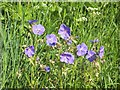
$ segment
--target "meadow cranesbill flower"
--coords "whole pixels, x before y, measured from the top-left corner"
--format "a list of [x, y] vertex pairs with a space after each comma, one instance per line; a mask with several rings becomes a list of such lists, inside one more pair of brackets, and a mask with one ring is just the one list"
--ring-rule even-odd
[[33, 33], [37, 35], [42, 35], [43, 34], [45, 30], [44, 26], [43, 26], [40, 24], [36, 25], [33, 25], [32, 28]]
[[68, 40], [67, 43], [69, 45], [73, 44], [72, 43], [72, 40]]
[[86, 59], [87, 59], [91, 62], [95, 60], [97, 57], [96, 56], [96, 52], [95, 52], [91, 50], [87, 52]]
[[46, 41], [47, 45], [51, 46], [55, 46], [57, 42], [57, 37], [53, 34], [48, 34], [46, 37], [47, 40]]
[[31, 24], [32, 24], [38, 21], [39, 20], [29, 20], [28, 23]]
[[101, 46], [98, 53], [99, 57], [102, 58], [104, 54], [104, 46]]
[[87, 53], [88, 49], [88, 48], [85, 43], [83, 43], [78, 45], [77, 46], [77, 55], [79, 56], [83, 56]]
[[47, 66], [44, 68], [46, 72], [50, 72], [50, 68], [51, 67]]
[[74, 57], [71, 53], [67, 52], [65, 52], [61, 54], [60, 57], [60, 61], [63, 62], [70, 64], [73, 64], [74, 62]]
[[24, 52], [28, 57], [32, 57], [35, 53], [35, 51], [34, 46], [30, 46], [26, 48]]
[[61, 37], [62, 38], [65, 40], [68, 40], [70, 37], [71, 33], [70, 28], [65, 25], [66, 24], [61, 24], [60, 28], [58, 32], [58, 33]]

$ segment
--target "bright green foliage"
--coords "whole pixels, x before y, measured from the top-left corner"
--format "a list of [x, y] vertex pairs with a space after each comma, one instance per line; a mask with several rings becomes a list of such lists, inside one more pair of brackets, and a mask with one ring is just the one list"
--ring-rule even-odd
[[[66, 88], [94, 88], [92, 87], [99, 88], [116, 88], [120, 85], [119, 80], [120, 68], [119, 64], [120, 58], [119, 52], [120, 54], [120, 37], [119, 33], [120, 33], [119, 29], [120, 23], [120, 4], [116, 2], [117, 3], [95, 3], [81, 2], [77, 3], [69, 2], [57, 2], [59, 3], [39, 2], [34, 3], [28, 2], [18, 2], [14, 3], [0, 3], [1, 14], [0, 17], [1, 21], [0, 38], [0, 53], [0, 62], [1, 68], [0, 77], [0, 82], [1, 88], [20, 88], [24, 87], [37, 88], [59, 88], [57, 87]], [[94, 66], [94, 63], [92, 63], [82, 57], [76, 57], [76, 45], [81, 44], [79, 43], [85, 42], [90, 49], [91, 45], [90, 40], [95, 40], [93, 39], [97, 38], [101, 41], [97, 44], [99, 48], [102, 44], [105, 48], [105, 52], [104, 57], [105, 62], [102, 64], [98, 59], [99, 66], [97, 67]], [[54, 49], [46, 45], [45, 38], [46, 35], [52, 33], [56, 34], [59, 37], [58, 32], [59, 26], [64, 23], [71, 28], [71, 33], [73, 37], [79, 36], [79, 38], [76, 38], [77, 43], [73, 43], [72, 46], [65, 45], [64, 40], [59, 39], [59, 43], [63, 45], [59, 48]], [[28, 24], [28, 20], [32, 20], [34, 19], [38, 20], [37, 24], [41, 24], [45, 27], [45, 31], [44, 35], [40, 36], [35, 35], [30, 32], [30, 25]], [[60, 62], [59, 54], [64, 51], [69, 51], [75, 55], [75, 61], [73, 65], [66, 64]], [[34, 45], [37, 51], [34, 57], [30, 59], [23, 53], [25, 48], [24, 44], [26, 47], [30, 45]], [[50, 66], [51, 70], [49, 73], [40, 70], [40, 65], [45, 65]], [[35, 63], [37, 57], [41, 58], [38, 63]], [[51, 61], [56, 62], [51, 64]], [[67, 49], [70, 48], [70, 50]]]

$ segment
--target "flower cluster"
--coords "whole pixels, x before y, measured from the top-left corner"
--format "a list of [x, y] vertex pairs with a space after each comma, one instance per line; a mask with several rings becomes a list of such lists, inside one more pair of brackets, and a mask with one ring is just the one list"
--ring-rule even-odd
[[[103, 57], [104, 53], [104, 46], [101, 46], [98, 53], [96, 53], [96, 52], [92, 50], [88, 50], [88, 48], [86, 44], [84, 43], [83, 43], [80, 45], [81, 44], [77, 45], [77, 55], [80, 56], [84, 56], [85, 54], [86, 58], [87, 59], [91, 62], [95, 60], [97, 57], [98, 55], [101, 59]], [[98, 39], [94, 40], [92, 40], [92, 43], [94, 43], [98, 42]]]
[[[99, 55], [100, 59], [103, 57], [104, 53], [104, 46], [101, 46], [98, 52], [97, 52], [93, 50], [88, 50], [88, 48], [86, 44], [84, 43], [80, 43], [82, 44], [78, 44], [76, 48], [77, 50], [76, 54], [78, 55], [76, 56], [85, 56], [87, 60], [88, 59], [91, 62], [95, 60]], [[66, 41], [69, 46], [72, 42], [71, 37], [71, 32], [70, 28], [65, 25], [66, 24], [61, 24], [59, 30], [58, 29], [58, 34], [62, 39]], [[45, 27], [42, 25], [40, 24], [36, 25], [38, 24], [34, 24], [38, 21], [36, 20], [29, 20], [28, 22], [32, 27], [32, 32], [36, 35], [43, 35], [45, 31]], [[72, 53], [68, 52], [64, 52], [60, 54], [60, 61], [63, 62], [67, 63], [68, 64], [73, 64], [75, 59], [74, 55]], [[46, 43], [47, 45], [52, 47], [56, 46], [58, 42], [57, 37], [56, 35], [51, 33], [52, 34], [47, 34], [46, 37]], [[29, 58], [33, 56], [35, 53], [35, 51], [34, 46], [28, 46], [25, 50], [24, 52]], [[47, 66], [44, 68], [46, 72], [49, 72], [50, 71], [50, 67], [48, 66]], [[93, 43], [92, 44], [99, 42], [99, 41], [97, 38], [96, 40], [93, 40], [89, 41]]]

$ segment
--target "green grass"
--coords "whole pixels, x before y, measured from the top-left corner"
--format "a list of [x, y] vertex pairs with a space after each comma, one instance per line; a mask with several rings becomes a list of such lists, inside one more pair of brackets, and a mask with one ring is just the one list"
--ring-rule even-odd
[[[1, 60], [0, 62], [1, 66], [0, 81], [1, 88], [25, 88], [23, 87], [30, 88], [59, 88], [57, 87], [64, 88], [116, 88], [120, 85], [119, 81], [120, 77], [119, 74], [120, 70], [118, 65], [120, 60], [119, 56], [119, 49], [120, 51], [119, 44], [120, 39], [119, 32], [120, 34], [119, 27], [120, 23], [119, 19], [120, 3], [116, 2], [117, 3], [84, 3], [86, 2], [73, 3], [67, 2], [51, 3], [45, 2], [47, 3], [26, 3], [28, 2], [23, 3], [19, 2], [20, 3], [0, 3], [1, 13], [1, 21], [2, 25], [0, 31], [0, 37], [1, 43], [0, 41], [1, 52], [0, 56]], [[105, 63], [101, 64], [98, 59], [100, 66], [99, 68], [95, 68], [93, 63], [90, 62], [82, 57], [77, 57], [75, 48], [77, 44], [81, 44], [83, 41], [90, 49], [91, 45], [89, 41], [94, 39], [99, 38], [98, 49], [102, 44], [105, 48], [105, 52], [104, 57]], [[79, 38], [76, 38], [77, 43], [75, 45], [73, 42], [71, 46], [66, 45], [57, 33], [59, 28], [62, 23], [64, 23], [71, 28], [71, 33], [73, 37], [79, 36]], [[41, 24], [45, 27], [45, 31], [44, 35], [40, 36], [35, 35], [29, 32], [30, 26], [27, 21], [33, 19], [35, 19]], [[46, 45], [45, 40], [45, 35], [52, 33], [57, 34], [59, 41], [62, 45], [60, 48], [56, 48], [54, 49]], [[29, 59], [23, 52], [25, 48], [23, 47], [24, 45], [28, 46], [33, 45], [35, 46], [36, 53], [32, 59], [33, 63], [38, 55], [40, 59], [39, 64], [34, 65], [30, 63]], [[70, 51], [75, 57], [75, 61], [73, 65], [66, 64], [60, 62], [59, 54], [65, 51]], [[40, 66], [41, 64], [45, 65], [50, 66], [51, 70], [49, 73], [40, 70]], [[88, 21], [80, 21], [80, 17], [86, 17]], [[94, 11], [86, 9], [89, 8], [87, 7], [97, 8], [99, 9]], [[51, 63], [50, 60], [54, 61], [56, 63]], [[100, 15], [94, 14], [98, 12]], [[98, 73], [98, 77], [94, 74]], [[44, 42], [41, 40], [44, 39]]]

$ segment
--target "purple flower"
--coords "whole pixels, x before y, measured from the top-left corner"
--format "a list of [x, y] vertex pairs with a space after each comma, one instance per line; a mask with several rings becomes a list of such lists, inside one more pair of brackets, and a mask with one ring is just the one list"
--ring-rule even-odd
[[64, 24], [61, 24], [60, 28], [58, 32], [58, 33], [61, 37], [62, 38], [65, 40], [69, 39], [71, 34], [70, 30], [71, 29]]
[[73, 44], [72, 43], [72, 40], [68, 40], [67, 43], [69, 45]]
[[81, 44], [77, 45], [77, 55], [79, 56], [83, 56], [87, 53], [88, 49], [88, 48], [85, 43], [83, 43], [80, 45]]
[[100, 58], [102, 58], [104, 54], [104, 46], [101, 46], [99, 51], [98, 54]]
[[88, 51], [88, 52], [86, 56], [86, 60], [87, 59], [91, 62], [97, 58], [96, 55], [97, 54], [93, 51], [92, 50]]
[[29, 20], [28, 23], [31, 24], [32, 24], [38, 21], [39, 20]]
[[74, 62], [74, 57], [71, 53], [67, 52], [65, 52], [61, 54], [60, 57], [60, 61], [63, 62], [70, 64], [73, 64]]
[[43, 26], [40, 24], [36, 25], [33, 25], [32, 28], [33, 33], [37, 35], [42, 35], [43, 34], [45, 30], [44, 26]]
[[47, 66], [44, 68], [46, 72], [50, 72], [50, 68], [51, 67]]
[[30, 46], [26, 48], [24, 52], [28, 57], [32, 57], [35, 53], [35, 51], [34, 46]]
[[90, 40], [91, 43], [96, 43], [100, 41], [97, 39], [93, 40]]
[[48, 34], [46, 37], [47, 40], [46, 41], [47, 45], [51, 46], [55, 46], [57, 42], [57, 37], [53, 34]]

